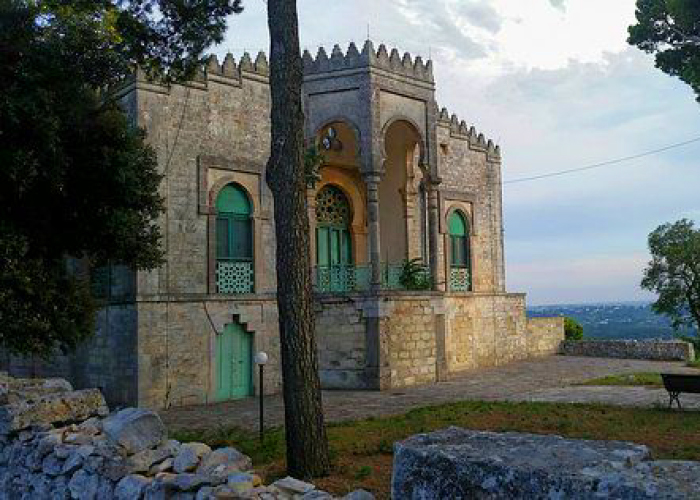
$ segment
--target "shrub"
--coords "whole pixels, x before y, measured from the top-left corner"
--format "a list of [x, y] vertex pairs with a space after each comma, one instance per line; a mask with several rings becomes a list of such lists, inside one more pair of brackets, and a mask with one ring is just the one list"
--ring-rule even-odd
[[402, 272], [399, 278], [400, 283], [408, 290], [430, 290], [432, 286], [432, 282], [429, 271], [420, 258], [416, 258], [409, 260], [405, 260], [403, 264]]
[[565, 339], [570, 340], [577, 341], [582, 340], [583, 336], [583, 327], [574, 319], [569, 317], [565, 317], [565, 321], [564, 325], [565, 331]]

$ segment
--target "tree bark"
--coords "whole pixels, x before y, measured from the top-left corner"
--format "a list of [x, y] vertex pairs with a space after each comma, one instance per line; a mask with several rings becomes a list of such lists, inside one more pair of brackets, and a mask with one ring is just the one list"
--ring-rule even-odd
[[306, 183], [303, 160], [304, 140], [301, 88], [304, 77], [299, 45], [296, 0], [268, 0], [268, 23], [271, 43], [270, 56], [270, 85], [272, 102], [271, 121], [271, 153], [267, 167], [266, 177], [274, 199], [276, 244], [277, 295], [281, 351], [288, 474], [304, 479], [327, 474], [331, 470], [323, 415], [315, 334], [315, 322], [312, 299], [309, 226], [306, 202]]

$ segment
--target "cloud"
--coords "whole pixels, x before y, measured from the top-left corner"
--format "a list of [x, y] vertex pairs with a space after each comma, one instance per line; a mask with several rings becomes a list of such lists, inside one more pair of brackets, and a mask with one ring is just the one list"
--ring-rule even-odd
[[565, 11], [565, 0], [549, 0], [551, 5], [556, 8], [562, 11]]
[[545, 258], [514, 266], [509, 269], [509, 286], [511, 290], [527, 290], [529, 303], [533, 305], [618, 301], [625, 300], [651, 300], [654, 296], [642, 290], [639, 285], [648, 258], [645, 254], [613, 255], [598, 253], [585, 258], [570, 260], [562, 260], [554, 258]]

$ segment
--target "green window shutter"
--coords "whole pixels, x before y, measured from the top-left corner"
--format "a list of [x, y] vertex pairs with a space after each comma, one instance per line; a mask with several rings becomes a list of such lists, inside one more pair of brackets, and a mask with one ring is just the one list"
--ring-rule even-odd
[[216, 221], [216, 253], [217, 259], [227, 259], [231, 257], [229, 241], [230, 240], [229, 221], [227, 218], [218, 217]]
[[346, 230], [341, 231], [342, 245], [341, 263], [347, 265], [352, 264], [352, 246], [351, 242], [350, 233]]
[[448, 222], [448, 227], [450, 238], [450, 254], [452, 267], [469, 267], [469, 233], [467, 220], [461, 212], [455, 211], [450, 216]]
[[317, 227], [317, 264], [320, 266], [326, 266], [330, 265], [329, 252], [328, 246], [329, 234], [329, 229], [326, 227]]
[[233, 259], [247, 260], [251, 260], [253, 256], [252, 241], [252, 226], [251, 219], [231, 218], [231, 251]]

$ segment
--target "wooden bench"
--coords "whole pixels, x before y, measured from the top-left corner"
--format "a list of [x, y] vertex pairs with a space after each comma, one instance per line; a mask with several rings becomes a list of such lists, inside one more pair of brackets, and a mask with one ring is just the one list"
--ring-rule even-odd
[[681, 408], [679, 397], [680, 393], [693, 393], [700, 394], [700, 375], [680, 374], [661, 374], [665, 389], [669, 392], [669, 409], [675, 399], [679, 409]]

